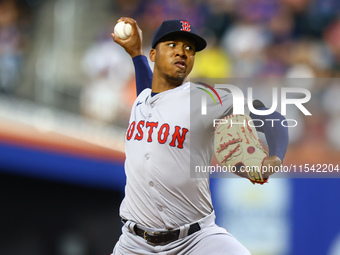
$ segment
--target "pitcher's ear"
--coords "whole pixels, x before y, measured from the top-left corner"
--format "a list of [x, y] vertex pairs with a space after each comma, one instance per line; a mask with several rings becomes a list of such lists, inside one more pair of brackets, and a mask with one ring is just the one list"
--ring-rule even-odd
[[155, 62], [155, 60], [156, 48], [155, 50], [154, 48], [150, 50], [149, 57], [152, 62]]

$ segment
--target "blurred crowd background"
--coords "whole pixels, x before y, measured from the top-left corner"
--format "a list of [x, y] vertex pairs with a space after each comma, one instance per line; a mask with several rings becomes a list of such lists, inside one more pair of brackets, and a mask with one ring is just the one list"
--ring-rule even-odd
[[[145, 55], [149, 52], [153, 31], [166, 19], [185, 19], [191, 22], [208, 41], [208, 48], [197, 55], [194, 69], [189, 78], [196, 77], [221, 78], [225, 77], [240, 78], [292, 78], [315, 79], [334, 78], [327, 82], [301, 83], [313, 93], [313, 105], [318, 105], [313, 113], [315, 118], [304, 126], [315, 132], [310, 137], [321, 137], [325, 142], [328, 135], [330, 146], [340, 150], [340, 138], [336, 131], [340, 128], [339, 103], [340, 87], [336, 80], [340, 75], [340, 2], [335, 0], [186, 0], [182, 1], [176, 0], [118, 0], [114, 1], [104, 0], [51, 0], [47, 1], [33, 0], [1, 0], [0, 6], [0, 90], [2, 94], [26, 99], [39, 104], [77, 114], [99, 122], [123, 128], [127, 125], [130, 107], [135, 98], [133, 65], [125, 51], [113, 42], [110, 35], [117, 20], [123, 16], [134, 17], [143, 31]], [[306, 140], [306, 133], [299, 131], [299, 135], [292, 134], [292, 142]]]
[[[17, 168], [23, 176], [30, 171], [19, 165], [20, 161], [25, 162], [19, 153], [7, 156], [8, 147], [1, 147], [9, 129], [4, 122], [18, 122], [22, 127], [18, 133], [25, 133], [27, 125], [31, 125], [36, 131], [34, 139], [47, 135], [62, 143], [61, 139], [48, 132], [52, 131], [122, 152], [124, 148], [123, 141], [131, 107], [136, 95], [133, 64], [126, 52], [112, 41], [110, 36], [118, 19], [125, 16], [134, 18], [143, 32], [144, 52], [148, 57], [153, 32], [166, 19], [184, 19], [190, 21], [208, 41], [208, 48], [197, 54], [194, 69], [189, 78], [232, 78], [257, 84], [255, 89], [259, 98], [267, 104], [271, 105], [271, 86], [294, 86], [309, 89], [313, 98], [305, 105], [313, 116], [304, 116], [296, 107], [289, 108], [287, 118], [298, 120], [298, 126], [290, 129], [290, 143], [284, 164], [339, 164], [340, 144], [340, 1], [336, 0], [42, 0], [0, 0], [0, 171], [9, 172]], [[0, 254], [65, 255], [107, 254], [120, 235], [118, 209], [122, 194], [123, 179], [117, 178], [111, 188], [117, 193], [64, 186], [0, 175], [1, 195], [9, 195], [3, 200], [6, 217], [0, 217], [2, 231], [7, 235], [0, 245]], [[264, 189], [253, 188], [228, 180], [217, 180], [213, 189], [224, 197], [216, 198], [221, 222], [237, 233], [244, 231], [240, 236], [250, 234], [245, 241], [255, 250], [254, 254], [318, 254], [337, 255], [340, 251], [339, 220], [333, 216], [339, 212], [337, 193], [338, 183], [317, 180], [306, 182], [293, 179], [276, 179]], [[259, 234], [247, 230], [255, 218], [251, 217], [253, 211], [263, 221], [272, 220], [266, 229], [259, 220], [256, 230], [264, 231]], [[82, 178], [84, 173], [61, 164], [60, 169], [65, 169], [64, 175], [75, 170], [74, 178]], [[42, 165], [42, 172], [51, 179], [56, 171]], [[5, 169], [2, 163], [12, 156], [15, 167]], [[97, 165], [86, 162], [90, 172], [99, 175]], [[273, 238], [272, 249], [263, 244], [263, 238]], [[123, 158], [119, 158], [117, 171], [122, 171]], [[261, 203], [254, 205], [254, 197], [261, 198]], [[242, 194], [244, 200], [236, 199], [234, 194]], [[105, 172], [103, 176], [107, 185], [110, 181]], [[332, 250], [324, 251], [334, 242]], [[319, 199], [318, 205], [310, 198]], [[308, 253], [303, 252], [312, 246]], [[120, 187], [114, 187], [119, 181]], [[61, 176], [62, 181], [68, 177]]]

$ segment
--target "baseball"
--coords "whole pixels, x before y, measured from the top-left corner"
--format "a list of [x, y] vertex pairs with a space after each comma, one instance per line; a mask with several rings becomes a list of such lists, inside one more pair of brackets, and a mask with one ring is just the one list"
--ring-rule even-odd
[[119, 22], [115, 25], [114, 30], [114, 34], [120, 38], [120, 39], [124, 40], [128, 38], [131, 34], [132, 26], [130, 24], [122, 22]]

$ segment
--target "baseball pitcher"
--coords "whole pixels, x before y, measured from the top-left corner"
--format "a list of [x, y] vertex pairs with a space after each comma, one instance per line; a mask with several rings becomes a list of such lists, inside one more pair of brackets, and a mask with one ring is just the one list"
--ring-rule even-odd
[[[154, 71], [151, 71], [146, 58], [143, 54], [142, 33], [135, 20], [126, 17], [118, 20], [132, 25], [130, 37], [122, 39], [112, 33], [113, 40], [124, 48], [131, 57], [135, 67], [137, 90], [137, 97], [132, 108], [128, 127], [125, 135], [126, 153], [125, 169], [127, 180], [125, 188], [125, 195], [120, 208], [120, 214], [123, 223], [122, 234], [113, 251], [114, 255], [142, 254], [147, 255], [155, 254], [170, 255], [206, 255], [210, 254], [249, 255], [249, 251], [226, 230], [216, 225], [209, 187], [209, 178], [190, 178], [190, 158], [198, 165], [210, 165], [213, 158], [214, 152], [228, 150], [229, 141], [222, 141], [221, 134], [217, 135], [222, 142], [214, 147], [215, 129], [212, 124], [214, 119], [224, 118], [231, 112], [232, 104], [231, 94], [222, 90], [218, 91], [224, 107], [218, 107], [213, 104], [208, 105], [209, 114], [203, 118], [199, 113], [201, 109], [190, 109], [190, 87], [201, 85], [185, 82], [194, 65], [195, 56], [206, 47], [206, 42], [187, 20], [165, 20], [155, 32], [152, 41], [152, 48], [149, 54], [150, 60], [154, 62]], [[266, 139], [271, 141], [268, 154], [259, 155], [261, 165], [276, 166], [281, 164], [287, 148], [288, 139], [286, 127], [263, 126], [261, 131], [265, 133]], [[256, 183], [265, 183], [271, 173], [250, 174], [245, 177]], [[237, 152], [236, 148], [229, 151], [224, 151], [223, 158]], [[204, 91], [196, 88], [194, 96], [200, 98]], [[198, 112], [194, 123], [190, 118], [190, 114]], [[232, 143], [236, 145], [240, 141], [236, 135]], [[283, 118], [279, 113], [275, 112], [275, 118]], [[190, 146], [195, 140], [195, 146]], [[242, 148], [241, 142], [237, 148]], [[258, 109], [264, 108], [261, 104]], [[223, 132], [220, 127], [218, 132]], [[255, 151], [257, 145], [253, 145]], [[251, 134], [249, 129], [247, 135]]]

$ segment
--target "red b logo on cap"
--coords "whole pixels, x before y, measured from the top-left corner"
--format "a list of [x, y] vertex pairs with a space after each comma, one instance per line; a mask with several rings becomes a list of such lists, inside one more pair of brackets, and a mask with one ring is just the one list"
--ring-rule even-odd
[[191, 24], [190, 26], [189, 22], [185, 21], [181, 21], [182, 25], [182, 29], [180, 30], [184, 31], [189, 32], [191, 31]]

